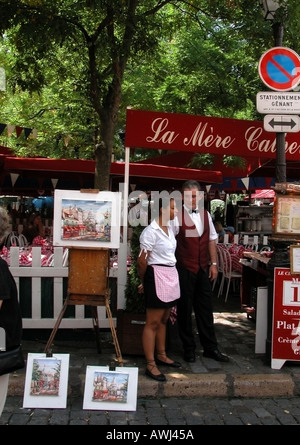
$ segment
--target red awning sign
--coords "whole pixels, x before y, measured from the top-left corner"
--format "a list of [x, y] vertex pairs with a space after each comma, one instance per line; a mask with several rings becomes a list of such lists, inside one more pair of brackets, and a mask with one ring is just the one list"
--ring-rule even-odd
[[[141, 147], [145, 148], [172, 151], [184, 151], [192, 153], [208, 153], [220, 155], [233, 155], [244, 157], [276, 158], [276, 135], [264, 131], [262, 122], [205, 116], [138, 110], [128, 108], [126, 119], [125, 146], [130, 148]], [[287, 160], [300, 161], [300, 142], [299, 133], [287, 133], [286, 138], [286, 146], [285, 151]]]
[[261, 80], [270, 88], [276, 91], [288, 91], [295, 88], [300, 83], [300, 57], [296, 52], [288, 48], [282, 47], [274, 47], [263, 54], [259, 62], [258, 70]]

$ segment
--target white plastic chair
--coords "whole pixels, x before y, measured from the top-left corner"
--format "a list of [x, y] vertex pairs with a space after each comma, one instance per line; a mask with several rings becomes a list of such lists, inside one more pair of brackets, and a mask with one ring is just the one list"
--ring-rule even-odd
[[20, 247], [24, 247], [28, 246], [28, 242], [26, 237], [22, 234], [22, 233], [18, 235], [18, 242]]
[[18, 237], [18, 236], [15, 231], [11, 231], [6, 237], [4, 243], [6, 246], [8, 248], [12, 246], [19, 246]]
[[218, 280], [221, 286], [222, 278], [222, 268], [223, 270], [222, 263], [222, 254], [219, 250], [223, 248], [218, 244], [216, 245], [217, 249], [217, 261], [218, 275], [214, 281], [213, 282], [212, 286], [212, 290], [214, 290]]
[[51, 253], [48, 258], [46, 263], [47, 264], [45, 265], [50, 267], [54, 265], [54, 253]]
[[232, 260], [230, 252], [225, 248], [221, 248], [220, 252], [222, 253], [222, 279], [219, 290], [218, 297], [218, 299], [223, 292], [224, 285], [226, 281], [228, 283], [227, 284], [225, 296], [225, 302], [227, 302], [229, 290], [232, 282], [235, 291], [236, 287], [236, 284], [241, 282], [242, 274], [240, 271], [232, 270]]
[[250, 249], [255, 252], [259, 251], [258, 250], [258, 244], [252, 244], [250, 243], [246, 245], [245, 246], [246, 249]]

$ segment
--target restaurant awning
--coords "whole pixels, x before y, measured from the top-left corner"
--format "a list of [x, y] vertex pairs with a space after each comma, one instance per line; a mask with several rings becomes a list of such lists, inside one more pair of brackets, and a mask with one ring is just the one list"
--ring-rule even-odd
[[[273, 174], [270, 176], [257, 176], [250, 174], [254, 171], [258, 170], [266, 160], [251, 156], [241, 158], [245, 161], [243, 166], [230, 167], [225, 165], [223, 161], [223, 156], [219, 155], [213, 155], [213, 165], [205, 167], [210, 172], [209, 168], [222, 171], [223, 176], [223, 180], [220, 184], [212, 183], [212, 189], [216, 189], [227, 192], [240, 192], [253, 190], [257, 189], [268, 188], [274, 185], [275, 181], [275, 166], [273, 166]], [[187, 169], [196, 153], [184, 152], [174, 152], [163, 155], [158, 155], [142, 162], [156, 163], [162, 165], [177, 166], [183, 166]]]
[[[251, 171], [249, 175], [253, 178], [258, 177], [276, 177], [276, 160], [271, 159], [265, 161], [259, 166]], [[286, 160], [286, 172], [287, 182], [299, 181], [300, 175], [300, 161], [292, 161]]]
[[[54, 189], [77, 190], [87, 188], [93, 188], [94, 184], [95, 161], [91, 160], [65, 159], [24, 158], [0, 154], [0, 192], [3, 194], [14, 194], [23, 193], [32, 196], [52, 194]], [[156, 189], [178, 187], [182, 181], [189, 179], [195, 179], [204, 184], [222, 183], [223, 177], [221, 171], [211, 171], [159, 165], [139, 163], [130, 163], [130, 182], [143, 189], [157, 187]], [[125, 162], [111, 162], [111, 190], [119, 190], [119, 183], [123, 182], [125, 167]]]

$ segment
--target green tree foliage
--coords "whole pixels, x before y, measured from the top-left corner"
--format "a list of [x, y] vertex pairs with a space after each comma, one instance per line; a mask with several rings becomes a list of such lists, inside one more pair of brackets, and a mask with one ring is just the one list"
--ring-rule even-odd
[[[63, 115], [68, 122], [68, 113], [75, 114], [82, 112], [82, 125], [89, 128], [87, 135], [87, 146], [92, 139], [96, 164], [95, 187], [104, 190], [109, 188], [109, 179], [110, 165], [121, 98], [121, 91], [124, 73], [129, 58], [154, 50], [160, 35], [159, 20], [156, 16], [159, 10], [172, 1], [106, 0], [99, 1], [89, 0], [84, 1], [66, 0], [9, 0], [0, 2], [0, 31], [4, 40], [14, 55], [10, 69], [10, 83], [13, 88], [31, 93], [42, 93], [45, 86], [50, 84], [54, 85], [54, 95], [51, 99], [59, 98], [59, 103], [46, 103], [46, 110], [51, 111], [55, 114], [61, 113], [63, 126]], [[63, 80], [61, 87], [65, 87], [65, 79], [69, 80], [67, 91], [62, 92], [59, 87], [59, 79]], [[71, 97], [69, 110], [64, 104], [67, 98]], [[61, 141], [61, 134], [57, 135], [56, 145]]]
[[140, 283], [140, 281], [137, 270], [137, 259], [140, 251], [140, 247], [139, 238], [141, 233], [144, 228], [143, 226], [137, 226], [132, 229], [131, 246], [131, 255], [132, 261], [130, 269], [128, 273], [128, 278], [126, 284], [125, 290], [125, 294], [126, 304], [125, 309], [127, 312], [138, 313], [145, 313], [145, 300], [143, 294], [138, 293], [138, 286]]
[[[256, 70], [261, 54], [274, 45], [271, 23], [263, 20], [258, 0], [113, 0], [0, 0], [0, 65], [6, 69], [7, 91], [0, 94], [1, 121], [39, 129], [38, 141], [9, 138], [8, 145], [13, 145], [16, 153], [26, 156], [41, 155], [60, 158], [96, 158], [95, 188], [108, 189], [110, 164], [113, 152], [118, 159], [123, 156], [123, 146], [118, 132], [125, 129], [126, 107], [131, 106], [136, 108], [258, 120], [255, 104], [256, 93], [264, 88]], [[300, 52], [297, 17], [300, 8], [298, 0], [288, 0], [278, 12], [278, 20], [284, 21], [284, 44]], [[144, 150], [135, 150], [135, 158], [141, 159], [149, 154]]]

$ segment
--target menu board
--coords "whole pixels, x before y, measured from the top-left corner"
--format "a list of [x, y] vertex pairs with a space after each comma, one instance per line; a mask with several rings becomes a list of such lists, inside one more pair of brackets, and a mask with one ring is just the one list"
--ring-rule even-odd
[[272, 362], [271, 367], [279, 370], [286, 361], [300, 361], [300, 282], [298, 278], [292, 275], [289, 268], [280, 268], [274, 267], [274, 274], [273, 309], [272, 347]]
[[296, 237], [298, 234], [300, 239], [300, 195], [293, 195], [289, 194], [285, 195], [280, 194], [276, 194], [275, 201], [274, 200], [275, 220], [273, 226], [273, 234], [277, 235], [286, 236], [284, 235]]

